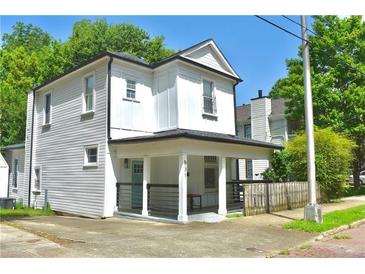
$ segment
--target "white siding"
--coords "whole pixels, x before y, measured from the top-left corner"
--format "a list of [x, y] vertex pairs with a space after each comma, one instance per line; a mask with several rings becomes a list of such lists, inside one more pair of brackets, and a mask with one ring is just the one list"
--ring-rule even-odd
[[8, 185], [9, 167], [5, 159], [2, 154], [1, 152], [0, 155], [0, 197], [7, 197], [8, 193]]
[[[111, 137], [115, 139], [150, 134], [155, 130], [155, 119], [153, 107], [152, 84], [152, 72], [148, 71], [143, 71], [134, 66], [124, 63], [114, 61], [112, 67], [111, 90]], [[136, 82], [136, 97], [134, 101], [127, 100], [126, 91], [126, 80], [132, 80]]]
[[227, 73], [231, 73], [224, 64], [220, 61], [220, 57], [216, 54], [210, 45], [209, 46], [205, 46], [199, 49], [194, 51], [191, 53], [186, 55], [185, 57], [186, 57], [204, 65], [208, 66], [220, 71]]
[[[32, 169], [37, 166], [41, 167], [41, 186], [42, 194], [39, 200], [38, 206], [43, 206], [44, 189], [48, 189], [48, 200], [53, 210], [88, 216], [104, 216], [104, 172], [106, 137], [106, 105], [107, 66], [105, 62], [87, 70], [73, 74], [66, 79], [52, 86], [52, 123], [49, 129], [44, 129], [42, 125], [43, 117], [43, 108], [42, 95], [50, 89], [36, 93], [36, 108], [33, 157], [34, 156]], [[95, 72], [95, 87], [96, 93], [95, 114], [87, 116], [81, 116], [82, 104], [82, 86], [83, 76], [91, 72]], [[84, 167], [84, 145], [98, 144], [98, 164], [96, 168]]]
[[239, 162], [239, 180], [243, 180], [247, 179], [246, 172], [246, 160], [244, 159], [240, 159], [238, 160]]
[[[24, 202], [25, 192], [28, 193], [28, 192], [26, 188], [26, 184], [24, 184], [25, 166], [25, 158], [24, 160], [25, 153], [24, 149], [14, 149], [12, 150], [7, 150], [5, 156], [6, 161], [8, 164], [10, 173], [9, 176], [9, 197], [11, 198], [15, 198], [17, 202]], [[13, 185], [14, 175], [14, 160], [17, 159], [18, 161], [18, 168], [17, 183], [17, 187], [16, 189]]]
[[[27, 116], [26, 121], [25, 152], [25, 156], [24, 181], [24, 186], [28, 186], [24, 189], [23, 194], [23, 203], [24, 205], [28, 205], [28, 198], [29, 174], [30, 156], [31, 138], [32, 122], [33, 100], [33, 93], [31, 90], [29, 93], [28, 91], [27, 104]], [[34, 159], [34, 152], [33, 154], [33, 161]], [[35, 115], [36, 117], [36, 112]]]
[[[178, 104], [178, 127], [181, 128], [229, 134], [235, 135], [233, 83], [231, 81], [219, 76], [204, 72], [183, 64], [180, 64], [177, 84]], [[203, 117], [203, 89], [202, 84], [203, 78], [214, 82], [215, 93], [217, 112], [217, 119], [208, 119]]]
[[174, 68], [156, 73], [155, 72], [154, 79], [154, 103], [156, 122], [156, 131], [159, 131], [173, 129], [177, 127], [177, 106], [176, 73], [176, 69]]
[[253, 179], [255, 180], [259, 180], [263, 179], [262, 174], [269, 166], [269, 161], [267, 160], [253, 160]]

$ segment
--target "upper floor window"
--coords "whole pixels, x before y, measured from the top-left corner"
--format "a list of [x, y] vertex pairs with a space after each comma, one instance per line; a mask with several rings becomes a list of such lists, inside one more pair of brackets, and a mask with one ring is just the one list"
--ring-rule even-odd
[[127, 86], [126, 93], [126, 97], [130, 99], [135, 99], [136, 97], [136, 82], [133, 80], [127, 80]]
[[214, 86], [213, 82], [205, 80], [203, 80], [203, 109], [204, 113], [209, 114], [216, 114], [215, 100], [214, 95]]
[[244, 138], [251, 139], [252, 137], [251, 130], [251, 126], [250, 124], [246, 124], [245, 126], [244, 124]]
[[94, 106], [95, 102], [94, 97], [94, 76], [92, 75], [90, 75], [84, 78], [84, 112], [87, 112], [94, 111]]
[[52, 101], [52, 94], [53, 93], [49, 92], [45, 94], [44, 97], [43, 111], [44, 115], [43, 124], [46, 125], [51, 124], [51, 119]]

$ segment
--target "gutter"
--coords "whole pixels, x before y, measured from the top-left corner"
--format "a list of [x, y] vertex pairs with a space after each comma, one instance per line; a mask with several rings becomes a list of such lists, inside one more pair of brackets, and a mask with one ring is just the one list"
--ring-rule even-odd
[[107, 94], [107, 139], [109, 140], [111, 139], [110, 130], [111, 118], [110, 118], [111, 100], [111, 65], [113, 61], [113, 57], [110, 57], [108, 64], [108, 80], [107, 78], [108, 84], [107, 82], [108, 87]]
[[33, 90], [33, 96], [32, 101], [33, 99], [32, 106], [32, 118], [30, 142], [30, 156], [29, 169], [29, 173], [28, 198], [28, 207], [30, 207], [31, 189], [32, 170], [33, 148], [33, 140], [34, 122], [34, 116], [35, 98], [35, 90]]

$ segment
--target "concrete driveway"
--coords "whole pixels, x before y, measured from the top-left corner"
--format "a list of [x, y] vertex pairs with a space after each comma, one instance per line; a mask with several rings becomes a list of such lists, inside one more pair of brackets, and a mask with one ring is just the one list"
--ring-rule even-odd
[[[303, 214], [303, 208], [274, 214], [265, 214], [256, 216], [231, 219], [218, 223], [191, 223], [184, 225], [161, 223], [128, 219], [116, 217], [103, 220], [60, 216], [45, 216], [19, 219], [7, 224], [0, 223], [1, 234], [0, 243], [1, 257], [263, 257], [271, 255], [276, 252], [297, 246], [313, 238], [316, 234], [281, 229], [282, 224], [296, 218], [301, 218]], [[365, 202], [354, 199], [339, 204], [323, 205], [324, 212], [354, 206]]]

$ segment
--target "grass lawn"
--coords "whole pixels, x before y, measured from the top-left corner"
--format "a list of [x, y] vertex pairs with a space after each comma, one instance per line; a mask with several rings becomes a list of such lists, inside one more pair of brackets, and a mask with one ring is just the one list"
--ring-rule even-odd
[[229, 213], [225, 216], [228, 218], [234, 218], [243, 217], [244, 216], [243, 213], [239, 212], [235, 212], [233, 213]]
[[54, 212], [50, 209], [46, 210], [29, 208], [24, 207], [17, 205], [15, 209], [0, 209], [0, 220], [2, 221], [8, 219], [12, 219], [18, 217], [33, 216], [50, 215], [54, 215]]
[[361, 205], [343, 210], [334, 211], [326, 214], [323, 217], [323, 224], [318, 224], [314, 222], [309, 221], [299, 220], [293, 221], [282, 226], [286, 229], [290, 229], [301, 230], [307, 232], [322, 232], [338, 227], [342, 225], [351, 224], [351, 223], [365, 218], [365, 205]]

